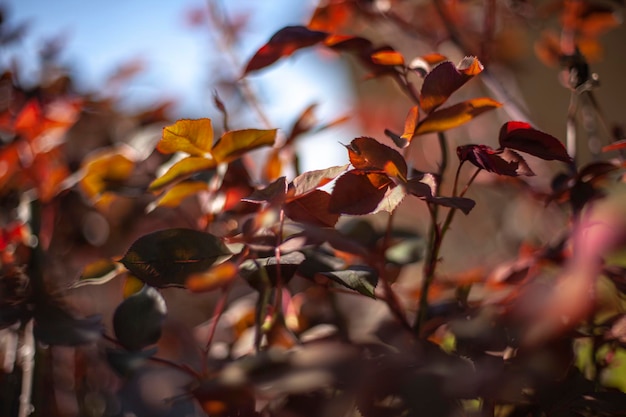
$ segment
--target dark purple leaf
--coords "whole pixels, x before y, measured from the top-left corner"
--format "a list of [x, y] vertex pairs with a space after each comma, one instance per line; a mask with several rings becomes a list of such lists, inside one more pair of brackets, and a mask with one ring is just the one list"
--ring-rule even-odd
[[457, 154], [461, 162], [468, 161], [480, 168], [500, 175], [513, 176], [525, 175], [526, 176], [533, 176], [535, 175], [520, 154], [508, 149], [501, 149], [497, 150], [485, 145], [477, 145], [471, 144], [457, 147]]
[[502, 148], [508, 148], [527, 153], [545, 160], [557, 160], [565, 162], [571, 162], [572, 158], [568, 155], [566, 150], [562, 143], [556, 138], [548, 134], [533, 128], [527, 123], [523, 122], [512, 121], [504, 124], [501, 128], [499, 136], [499, 142]]

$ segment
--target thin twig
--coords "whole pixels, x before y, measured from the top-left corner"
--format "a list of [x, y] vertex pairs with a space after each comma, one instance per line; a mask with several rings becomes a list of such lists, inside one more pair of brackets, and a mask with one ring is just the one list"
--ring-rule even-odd
[[31, 399], [34, 371], [35, 343], [33, 331], [34, 324], [34, 320], [30, 319], [24, 327], [22, 344], [18, 351], [19, 361], [22, 372], [22, 380], [21, 391], [19, 399], [19, 406], [18, 417], [28, 417], [33, 411], [33, 407]]

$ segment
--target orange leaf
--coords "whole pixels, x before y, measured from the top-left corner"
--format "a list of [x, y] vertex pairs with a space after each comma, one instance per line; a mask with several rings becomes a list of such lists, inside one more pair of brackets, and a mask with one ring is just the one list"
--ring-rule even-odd
[[414, 135], [418, 125], [419, 117], [419, 106], [413, 106], [409, 111], [405, 120], [404, 129], [403, 133], [401, 136], [401, 138], [406, 140], [407, 144], [411, 141]]
[[206, 156], [210, 151], [213, 144], [213, 132], [211, 120], [207, 118], [193, 120], [187, 119], [178, 120], [174, 125], [168, 126], [163, 129], [163, 137], [156, 147], [161, 153], [168, 154], [178, 152], [184, 152], [194, 156]]
[[605, 146], [602, 148], [602, 152], [607, 152], [617, 150], [621, 150], [626, 148], [626, 140], [619, 140], [609, 145]]
[[224, 133], [212, 149], [212, 155], [217, 163], [230, 162], [240, 157], [244, 154], [252, 150], [265, 146], [270, 146], [274, 144], [276, 137], [277, 129], [265, 130], [250, 129], [231, 131]]
[[313, 224], [325, 227], [333, 227], [337, 222], [339, 218], [339, 214], [329, 212], [329, 203], [331, 196], [327, 192], [320, 190], [314, 190], [314, 191], [303, 195], [291, 201], [284, 206], [285, 214], [294, 221]]
[[468, 100], [440, 110], [431, 113], [423, 120], [419, 124], [414, 135], [420, 135], [435, 132], [442, 132], [457, 127], [470, 121], [484, 112], [500, 107], [502, 104], [489, 98], [479, 98]]
[[338, 32], [349, 19], [353, 11], [353, 6], [350, 2], [340, 1], [338, 2], [326, 2], [317, 7], [307, 26], [309, 29], [330, 32]]
[[400, 178], [406, 178], [408, 169], [405, 161], [401, 154], [388, 146], [384, 145], [372, 138], [366, 137], [361, 137], [353, 140], [347, 147], [351, 164], [357, 169], [365, 171], [384, 171], [389, 168], [388, 165], [390, 163], [395, 166], [394, 172], [397, 172]]
[[441, 54], [437, 53], [429, 53], [431, 54], [422, 55], [420, 58], [428, 64], [431, 65], [435, 65], [448, 60], [447, 57]]
[[421, 89], [420, 102], [422, 108], [426, 113], [430, 113], [446, 101], [448, 97], [466, 83], [470, 79], [481, 72], [483, 67], [476, 57], [465, 57], [456, 67], [451, 62], [447, 61], [438, 65], [430, 72], [426, 75]]
[[280, 156], [280, 149], [273, 149], [270, 153], [264, 167], [264, 175], [265, 179], [269, 181], [273, 181], [278, 178], [279, 178], [282, 171], [282, 162]]
[[157, 191], [177, 181], [188, 177], [199, 172], [212, 169], [216, 167], [216, 163], [215, 160], [201, 157], [188, 157], [179, 161], [170, 167], [170, 169], [163, 175], [152, 182], [147, 189], [150, 191]]
[[85, 171], [85, 175], [79, 183], [81, 188], [88, 198], [96, 203], [103, 195], [116, 186], [128, 179], [134, 170], [134, 162], [119, 153], [109, 152], [103, 152], [95, 155], [87, 159], [83, 165]]
[[390, 66], [403, 66], [405, 62], [402, 54], [394, 50], [383, 50], [373, 53], [371, 56], [372, 61], [376, 64]]
[[230, 261], [226, 261], [213, 267], [208, 271], [204, 273], [195, 274], [188, 277], [185, 283], [186, 288], [193, 292], [202, 292], [211, 291], [223, 287], [232, 281], [238, 275], [238, 267], [236, 263]]
[[209, 189], [207, 182], [201, 181], [186, 181], [175, 185], [160, 197], [154, 204], [155, 207], [176, 207], [180, 205], [183, 200], [202, 191], [205, 191]]

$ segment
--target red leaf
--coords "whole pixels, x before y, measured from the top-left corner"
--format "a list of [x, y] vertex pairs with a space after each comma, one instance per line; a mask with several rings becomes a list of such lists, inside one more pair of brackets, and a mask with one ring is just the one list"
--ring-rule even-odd
[[366, 137], [360, 137], [353, 140], [347, 147], [351, 164], [357, 169], [364, 171], [382, 171], [390, 173], [395, 172], [399, 178], [405, 181], [408, 169], [405, 161], [401, 154], [388, 146], [384, 145], [372, 138]]
[[535, 175], [520, 154], [508, 149], [501, 149], [497, 150], [485, 145], [471, 145], [458, 146], [457, 151], [457, 155], [462, 162], [468, 161], [480, 168], [500, 175], [513, 176], [525, 175], [526, 176], [533, 176]]
[[314, 191], [303, 195], [291, 201], [284, 206], [285, 214], [294, 221], [322, 226], [333, 227], [337, 222], [339, 218], [339, 214], [329, 212], [329, 204], [331, 197], [327, 192], [320, 190], [314, 190]]
[[374, 212], [385, 195], [387, 189], [391, 182], [386, 175], [378, 174], [372, 174], [368, 175], [360, 171], [352, 170], [339, 177], [332, 192], [328, 210], [332, 213], [362, 215]]
[[511, 121], [504, 124], [501, 128], [499, 136], [499, 142], [501, 146], [530, 154], [539, 158], [546, 160], [559, 160], [565, 162], [571, 162], [571, 159], [562, 143], [556, 138], [548, 134], [533, 128], [526, 122]]
[[613, 143], [602, 148], [602, 152], [607, 152], [617, 150], [621, 150], [625, 148], [626, 148], [626, 140], [618, 140]]
[[288, 26], [281, 29], [272, 36], [269, 41], [258, 50], [248, 63], [244, 71], [244, 75], [248, 73], [268, 66], [272, 64], [282, 57], [288, 56], [294, 53], [296, 50], [314, 45], [324, 40], [329, 35], [325, 32], [311, 30], [303, 26]]
[[242, 199], [244, 201], [254, 203], [279, 202], [285, 199], [287, 190], [287, 186], [286, 181], [284, 176], [279, 178], [262, 189], [256, 190], [250, 195]]
[[448, 97], [475, 75], [479, 74], [483, 68], [482, 64], [474, 57], [466, 57], [456, 66], [449, 61], [444, 62], [436, 66], [431, 72], [426, 75], [421, 91], [420, 103], [423, 110], [428, 113], [437, 108], [446, 101]]

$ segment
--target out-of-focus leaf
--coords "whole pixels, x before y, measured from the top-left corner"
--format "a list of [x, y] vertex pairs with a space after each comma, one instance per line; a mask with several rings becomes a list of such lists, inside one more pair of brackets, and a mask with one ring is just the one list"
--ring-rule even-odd
[[406, 195], [405, 187], [399, 186], [392, 186], [387, 189], [383, 197], [376, 208], [372, 213], [377, 213], [383, 211], [390, 213], [392, 213], [398, 205], [402, 202]]
[[183, 287], [188, 276], [208, 270], [213, 264], [230, 256], [230, 252], [221, 239], [211, 234], [190, 229], [173, 228], [154, 232], [143, 236], [134, 242], [120, 262], [136, 276], [144, 282], [154, 287], [160, 288], [172, 286]]
[[352, 266], [345, 270], [321, 273], [323, 275], [344, 286], [372, 298], [375, 298], [374, 292], [378, 281], [378, 274], [374, 269], [366, 266]]
[[504, 124], [501, 128], [499, 136], [499, 142], [501, 146], [530, 154], [539, 158], [546, 160], [557, 160], [565, 162], [571, 162], [572, 158], [568, 155], [566, 150], [562, 143], [556, 138], [548, 134], [532, 128], [528, 123], [512, 121]]
[[404, 185], [409, 193], [418, 197], [419, 198], [428, 202], [452, 208], [460, 209], [464, 214], [468, 214], [473, 208], [475, 204], [474, 200], [462, 197], [447, 197], [435, 196], [432, 188], [430, 185], [423, 182], [418, 179], [411, 179]]
[[83, 167], [85, 174], [79, 184], [81, 189], [90, 200], [95, 203], [101, 198], [104, 193], [114, 190], [130, 177], [134, 169], [134, 162], [129, 159], [125, 156], [114, 152], [107, 152], [97, 154], [89, 158], [83, 163]]
[[192, 175], [204, 171], [214, 169], [217, 165], [215, 160], [202, 157], [187, 157], [177, 162], [169, 168], [167, 172], [158, 178], [151, 182], [148, 188], [149, 191], [158, 191], [168, 186], [177, 181], [187, 178]]
[[4, 169], [0, 171], [0, 191], [2, 191], [6, 184], [10, 183], [16, 173], [17, 174], [20, 170], [20, 155], [16, 144], [11, 144], [0, 149], [0, 159], [3, 163]]
[[358, 170], [367, 171], [379, 171], [386, 172], [390, 170], [389, 163], [396, 167], [392, 170], [398, 173], [401, 179], [405, 180], [408, 170], [406, 162], [400, 153], [372, 138], [366, 137], [360, 137], [353, 140], [347, 147], [351, 164]]
[[121, 266], [116, 262], [106, 259], [102, 259], [89, 264], [84, 268], [79, 280], [70, 287], [72, 288], [76, 288], [89, 285], [101, 285], [110, 281], [122, 272]]
[[265, 146], [272, 146], [275, 140], [277, 131], [276, 129], [267, 130], [251, 129], [230, 131], [223, 134], [221, 138], [216, 142], [211, 151], [213, 156], [218, 163], [230, 162], [240, 157], [244, 154], [252, 150]]
[[145, 286], [141, 291], [125, 299], [116, 309], [113, 316], [113, 327], [116, 338], [122, 346], [131, 351], [138, 351], [150, 345], [156, 344], [161, 335], [161, 329], [162, 323], [167, 313], [167, 309], [165, 301], [159, 292], [154, 288], [149, 286]]
[[339, 51], [343, 51], [361, 53], [370, 51], [373, 46], [372, 42], [365, 38], [348, 35], [338, 35], [334, 34], [329, 36], [324, 40], [324, 44], [330, 48]]
[[411, 236], [407, 236], [401, 237], [399, 241], [389, 246], [385, 252], [385, 257], [387, 261], [398, 265], [407, 265], [422, 260], [425, 246], [424, 239], [418, 236], [413, 235]]
[[314, 112], [318, 104], [314, 103], [306, 107], [295, 122], [287, 139], [286, 144], [290, 144], [301, 134], [311, 130], [317, 122]]
[[397, 51], [393, 50], [384, 50], [373, 53], [371, 56], [372, 62], [379, 65], [392, 66], [403, 66], [405, 62], [402, 54]]
[[340, 31], [353, 13], [353, 4], [349, 2], [326, 2], [320, 3], [314, 12], [307, 26], [309, 29], [336, 33]]
[[155, 207], [177, 207], [188, 197], [208, 190], [209, 187], [206, 181], [185, 181], [175, 185], [162, 195], [154, 204]]
[[621, 150], [626, 148], [626, 139], [622, 139], [624, 140], [620, 140], [616, 141], [609, 145], [605, 146], [602, 148], [602, 152], [607, 152], [617, 150]]
[[273, 181], [280, 177], [283, 170], [283, 163], [281, 159], [280, 153], [281, 149], [273, 148], [269, 154], [263, 170], [264, 178], [270, 181]]
[[449, 61], [444, 62], [436, 66], [431, 72], [426, 75], [421, 89], [420, 102], [423, 111], [429, 113], [434, 110], [446, 101], [448, 97], [474, 76], [482, 72], [483, 67], [476, 57], [466, 57], [456, 66]]
[[458, 146], [457, 153], [460, 161], [469, 161], [476, 166], [482, 169], [502, 175], [511, 176], [518, 176], [520, 175], [531, 176], [535, 175], [525, 161], [522, 156], [511, 150], [507, 149], [495, 150], [488, 146], [484, 145], [471, 145]]
[[210, 151], [213, 145], [213, 130], [211, 120], [206, 118], [192, 120], [188, 119], [178, 120], [175, 124], [168, 126], [163, 129], [163, 135], [161, 141], [157, 144], [157, 149], [164, 154], [168, 154], [176, 152], [184, 152], [194, 156], [206, 156]]
[[132, 375], [144, 365], [147, 359], [156, 354], [158, 348], [155, 347], [140, 351], [131, 351], [107, 348], [105, 351], [106, 360], [113, 370], [121, 377], [128, 377]]
[[305, 260], [305, 255], [297, 251], [280, 256], [280, 266], [275, 257], [261, 258], [253, 260], [247, 260], [240, 265], [240, 276], [246, 280], [251, 286], [259, 291], [263, 291], [268, 285], [273, 286], [277, 285], [279, 270], [282, 284], [287, 284], [296, 273], [301, 263]]
[[327, 226], [331, 227], [335, 225], [339, 218], [339, 214], [329, 212], [329, 204], [331, 197], [327, 192], [320, 190], [314, 190], [289, 201], [284, 207], [286, 215], [293, 220], [299, 222], [315, 224], [321, 226]]
[[266, 67], [272, 64], [282, 57], [289, 56], [299, 49], [312, 46], [324, 40], [329, 35], [325, 32], [313, 30], [303, 26], [288, 26], [281, 29], [273, 35], [267, 43], [260, 48], [248, 62], [244, 71], [244, 75], [249, 73]]
[[288, 193], [290, 198], [294, 198], [308, 193], [314, 191], [314, 190], [327, 184], [346, 171], [349, 165], [345, 165], [341, 166], [335, 166], [320, 170], [308, 171], [296, 177], [289, 186], [289, 191]]
[[418, 135], [435, 132], [442, 132], [462, 125], [470, 121], [485, 112], [502, 106], [502, 104], [491, 99], [484, 97], [469, 100], [441, 109], [435, 111], [431, 113], [419, 123], [413, 135]]
[[279, 202], [283, 201], [286, 195], [287, 191], [286, 177], [280, 177], [268, 185], [264, 188], [255, 191], [250, 195], [241, 200], [254, 203], [270, 203]]
[[74, 317], [62, 307], [51, 302], [46, 302], [37, 304], [33, 314], [35, 320], [34, 329], [34, 336], [41, 343], [49, 345], [74, 346], [94, 342], [100, 339], [103, 328], [100, 316], [91, 316], [86, 318], [80, 319]]
[[188, 277], [185, 284], [188, 289], [193, 292], [205, 292], [224, 287], [236, 277], [238, 273], [238, 267], [236, 263], [230, 261], [226, 261], [213, 267], [204, 273], [194, 274]]
[[386, 175], [379, 174], [367, 175], [362, 172], [352, 170], [339, 177], [336, 182], [332, 192], [329, 204], [329, 209], [330, 213], [361, 215], [368, 214], [374, 212], [385, 195], [387, 189], [392, 182]]

